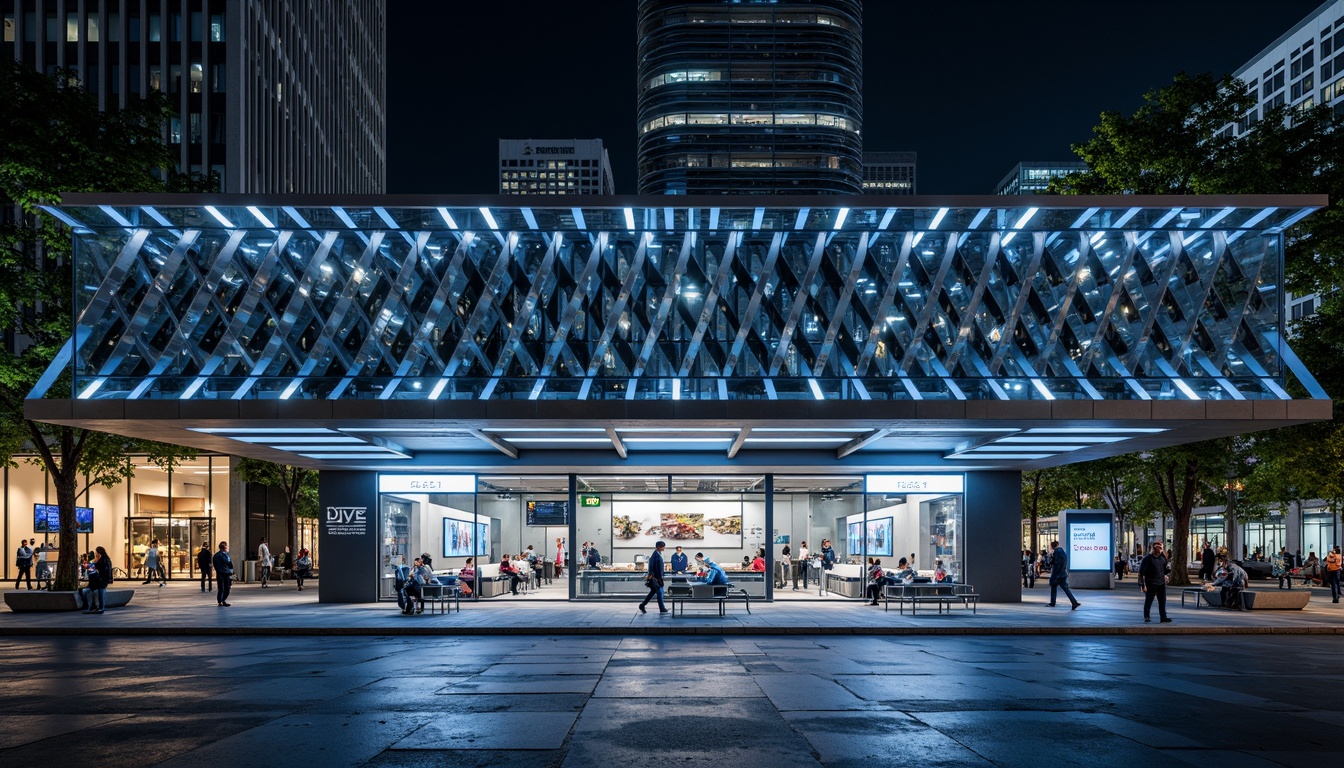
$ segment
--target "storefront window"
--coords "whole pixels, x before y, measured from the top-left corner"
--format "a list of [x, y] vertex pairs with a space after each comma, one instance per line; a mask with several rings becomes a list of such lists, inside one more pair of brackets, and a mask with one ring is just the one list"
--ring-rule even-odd
[[1242, 558], [1268, 558], [1278, 553], [1286, 543], [1286, 527], [1283, 516], [1274, 513], [1269, 520], [1245, 523], [1242, 547]]
[[1304, 559], [1315, 553], [1318, 558], [1323, 558], [1339, 541], [1337, 534], [1336, 518], [1333, 514], [1319, 510], [1313, 510], [1302, 513], [1302, 550]]
[[478, 561], [489, 557], [492, 528], [487, 518], [477, 519], [475, 493], [422, 493], [397, 491], [380, 493], [381, 566], [379, 596], [383, 599], [396, 599], [395, 584], [397, 569], [401, 566], [412, 566], [415, 558], [425, 554], [430, 556], [430, 567], [437, 574], [456, 574], [471, 557]]

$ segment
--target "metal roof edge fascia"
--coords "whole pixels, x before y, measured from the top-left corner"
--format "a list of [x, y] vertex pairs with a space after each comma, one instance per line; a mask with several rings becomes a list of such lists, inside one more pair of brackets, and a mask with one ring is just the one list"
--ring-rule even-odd
[[528, 207], [533, 209], [618, 208], [799, 208], [1005, 208], [1034, 207], [1046, 209], [1201, 207], [1276, 207], [1321, 209], [1329, 205], [1328, 194], [1266, 195], [1035, 195], [1013, 196], [986, 195], [842, 196], [730, 195], [709, 196], [687, 195], [561, 195], [549, 196], [438, 194], [386, 194], [382, 195], [194, 193], [63, 193], [59, 208], [105, 205], [116, 206], [198, 207], [209, 206], [306, 207], [431, 208]]

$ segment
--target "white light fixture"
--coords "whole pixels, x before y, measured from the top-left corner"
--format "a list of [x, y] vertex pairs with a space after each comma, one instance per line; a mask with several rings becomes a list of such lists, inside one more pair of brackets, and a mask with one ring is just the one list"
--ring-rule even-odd
[[235, 228], [233, 224], [225, 217], [213, 206], [206, 205], [203, 209], [225, 227], [231, 229]]
[[383, 207], [373, 207], [375, 212], [390, 229], [400, 229], [399, 225], [396, 222]]
[[950, 209], [947, 208], [940, 208], [936, 213], [929, 226], [929, 230], [936, 230]]
[[836, 219], [833, 225], [833, 231], [837, 231], [842, 228], [850, 210], [849, 208], [840, 208]]
[[633, 209], [627, 206], [624, 210], [624, 216], [627, 228], [628, 231], [633, 232], [635, 228]]
[[262, 224], [262, 226], [268, 229], [274, 229], [276, 225], [255, 206], [247, 206], [248, 212]]
[[438, 207], [437, 210], [441, 217], [449, 228], [453, 230], [457, 230], [458, 226], [446, 207]]
[[498, 226], [494, 217], [489, 209], [485, 207], [481, 207], [478, 209], [484, 218], [490, 230], [498, 230]]

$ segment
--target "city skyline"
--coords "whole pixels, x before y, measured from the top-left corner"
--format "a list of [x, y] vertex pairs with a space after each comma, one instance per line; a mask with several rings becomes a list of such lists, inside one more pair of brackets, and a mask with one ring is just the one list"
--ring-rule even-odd
[[[1231, 73], [1322, 4], [1314, 0], [1288, 0], [1270, 5], [1249, 0], [1129, 3], [1121, 15], [1114, 4], [1041, 0], [1013, 5], [982, 3], [969, 15], [965, 6], [868, 3], [865, 7], [865, 83], [864, 152], [913, 151], [920, 154], [921, 194], [988, 194], [1011, 167], [1024, 158], [1071, 159], [1070, 144], [1086, 140], [1103, 109], [1134, 110], [1145, 91], [1165, 85], [1178, 71]], [[497, 187], [492, 151], [499, 139], [528, 134], [564, 138], [601, 138], [610, 151], [619, 194], [635, 193], [636, 99], [635, 4], [608, 3], [601, 13], [574, 17], [564, 4], [514, 1], [462, 11], [460, 5], [402, 2], [389, 7], [388, 191], [395, 193], [489, 193]], [[1058, 63], [1032, 56], [1031, 34], [1044, 41]], [[438, 39], [447, 30], [455, 30], [454, 45], [444, 47]], [[911, 27], [946, 33], [910, 34]], [[426, 82], [441, 90], [426, 98]]]

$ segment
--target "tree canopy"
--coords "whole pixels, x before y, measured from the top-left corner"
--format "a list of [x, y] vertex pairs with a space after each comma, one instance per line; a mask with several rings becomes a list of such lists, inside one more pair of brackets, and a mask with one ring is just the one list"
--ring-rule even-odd
[[[72, 239], [67, 229], [38, 210], [41, 204], [58, 203], [63, 192], [150, 192], [170, 189], [209, 190], [218, 179], [180, 176], [172, 173], [174, 154], [163, 141], [165, 122], [174, 113], [167, 98], [157, 92], [133, 101], [124, 109], [103, 111], [69, 69], [47, 76], [12, 60], [0, 59], [0, 207], [0, 325], [17, 341], [0, 349], [0, 461], [13, 465], [15, 455], [32, 451], [51, 479], [60, 509], [61, 530], [55, 589], [74, 589], [78, 577], [74, 513], [77, 497], [89, 485], [113, 486], [135, 474], [130, 454], [147, 454], [151, 462], [165, 469], [196, 453], [184, 448], [24, 419], [23, 402], [72, 331]], [[49, 397], [71, 397], [71, 382], [68, 374], [49, 390]]]

